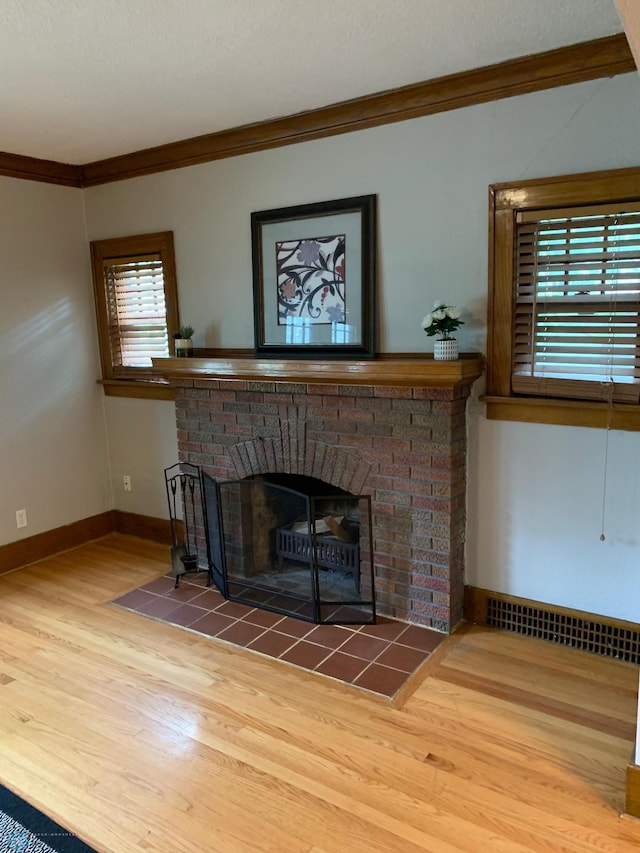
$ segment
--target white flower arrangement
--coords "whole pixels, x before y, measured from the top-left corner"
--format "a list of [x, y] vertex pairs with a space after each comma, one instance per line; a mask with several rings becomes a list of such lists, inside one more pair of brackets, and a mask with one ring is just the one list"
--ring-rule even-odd
[[461, 312], [456, 306], [448, 306], [443, 300], [436, 300], [433, 305], [433, 310], [423, 318], [421, 325], [426, 334], [429, 336], [439, 335], [441, 340], [451, 340], [451, 333], [456, 331], [465, 322], [460, 319]]

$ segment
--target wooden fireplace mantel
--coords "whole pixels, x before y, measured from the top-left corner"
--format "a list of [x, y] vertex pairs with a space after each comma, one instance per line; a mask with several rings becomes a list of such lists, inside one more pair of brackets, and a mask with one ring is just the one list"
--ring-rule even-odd
[[480, 376], [484, 369], [484, 358], [480, 353], [463, 354], [457, 361], [436, 361], [431, 357], [424, 356], [418, 357], [385, 358], [357, 361], [328, 361], [241, 358], [173, 358], [153, 359], [154, 372], [166, 379], [189, 378], [277, 382], [321, 383], [341, 385], [358, 385], [420, 387], [446, 387], [470, 384]]

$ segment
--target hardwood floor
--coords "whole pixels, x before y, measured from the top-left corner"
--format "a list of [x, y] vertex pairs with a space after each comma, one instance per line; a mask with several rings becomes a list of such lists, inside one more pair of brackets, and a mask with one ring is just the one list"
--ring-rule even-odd
[[167, 570], [167, 548], [117, 534], [0, 578], [0, 780], [104, 853], [202, 853], [208, 851], [270, 851], [298, 853], [505, 851], [637, 851], [640, 847], [640, 821], [618, 816], [624, 804], [625, 772], [634, 737], [637, 673], [633, 666], [483, 628], [464, 630], [441, 645], [405, 695], [390, 701], [116, 607], [108, 602]]

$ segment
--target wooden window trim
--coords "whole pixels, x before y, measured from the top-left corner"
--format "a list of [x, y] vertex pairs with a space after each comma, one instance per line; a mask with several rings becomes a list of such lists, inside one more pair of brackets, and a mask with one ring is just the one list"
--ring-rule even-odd
[[105, 396], [162, 400], [175, 400], [175, 390], [171, 384], [165, 380], [154, 380], [148, 379], [136, 380], [132, 380], [114, 379], [116, 380], [103, 380], [99, 383], [102, 385]]
[[508, 183], [493, 184], [489, 188], [489, 273], [487, 371], [487, 394], [480, 399], [487, 403], [487, 418], [493, 419], [618, 429], [640, 431], [640, 406], [632, 404], [612, 404], [513, 395], [511, 388], [514, 311], [513, 289], [515, 254], [514, 244], [516, 215], [522, 211], [566, 208], [583, 205], [636, 201], [640, 200], [640, 167], [594, 172]]
[[168, 334], [170, 340], [180, 327], [173, 232], [169, 231], [96, 241], [91, 242], [91, 257], [98, 336], [104, 394], [108, 396], [135, 397], [150, 399], [173, 399], [173, 390], [150, 368], [126, 367], [126, 375], [122, 375], [122, 368], [117, 374], [112, 363], [108, 315], [103, 268], [104, 261], [109, 258], [159, 253], [162, 259]]

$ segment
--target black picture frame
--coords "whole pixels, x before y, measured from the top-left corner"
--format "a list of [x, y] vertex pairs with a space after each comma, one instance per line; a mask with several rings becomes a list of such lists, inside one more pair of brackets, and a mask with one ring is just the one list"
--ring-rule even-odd
[[268, 357], [338, 359], [353, 358], [366, 359], [375, 357], [376, 230], [377, 196], [368, 195], [255, 212], [251, 214], [255, 342], [255, 356]]

